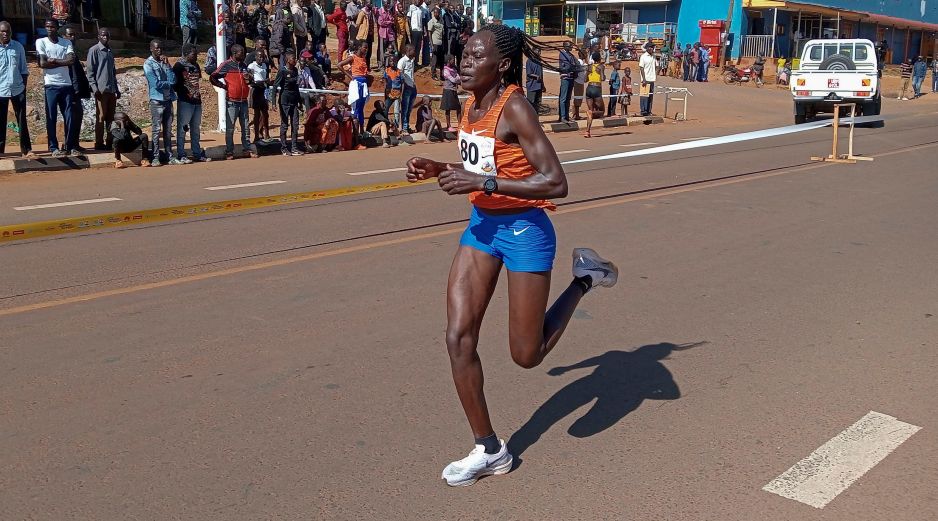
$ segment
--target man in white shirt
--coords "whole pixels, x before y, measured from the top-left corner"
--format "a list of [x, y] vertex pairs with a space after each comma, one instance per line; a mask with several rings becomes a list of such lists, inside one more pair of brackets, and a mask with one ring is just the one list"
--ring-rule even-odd
[[407, 12], [407, 18], [410, 35], [410, 44], [414, 46], [419, 56], [419, 52], [423, 47], [423, 12], [419, 5], [419, 0], [411, 0], [411, 4]]
[[[36, 48], [39, 58], [39, 67], [43, 68], [46, 124], [49, 149], [53, 157], [64, 157], [74, 150], [76, 155], [82, 155], [77, 150], [77, 143], [68, 142], [70, 136], [78, 134], [70, 131], [73, 125], [71, 107], [75, 94], [69, 70], [70, 66], [75, 62], [75, 55], [71, 42], [58, 36], [59, 22], [51, 18], [44, 23], [48, 36], [36, 40]], [[65, 130], [65, 149], [60, 151], [56, 133], [57, 111], [62, 113]]]
[[649, 41], [645, 46], [645, 51], [641, 56], [639, 60], [639, 70], [641, 77], [640, 100], [640, 108], [642, 116], [651, 116], [655, 84], [657, 77], [658, 64], [657, 59], [654, 57], [655, 45]]
[[417, 95], [417, 91], [414, 79], [414, 68], [416, 52], [413, 44], [409, 44], [404, 46], [403, 57], [398, 61], [397, 68], [400, 70], [403, 83], [401, 98], [401, 131], [408, 134], [413, 132], [409, 125], [410, 119], [410, 113], [415, 99]]

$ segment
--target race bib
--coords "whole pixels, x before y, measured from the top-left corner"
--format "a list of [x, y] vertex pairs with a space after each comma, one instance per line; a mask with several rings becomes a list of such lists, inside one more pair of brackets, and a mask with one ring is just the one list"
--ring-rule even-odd
[[488, 176], [496, 176], [497, 172], [494, 155], [495, 143], [495, 139], [491, 137], [487, 137], [473, 133], [468, 133], [460, 130], [458, 142], [459, 150], [465, 170], [478, 174]]

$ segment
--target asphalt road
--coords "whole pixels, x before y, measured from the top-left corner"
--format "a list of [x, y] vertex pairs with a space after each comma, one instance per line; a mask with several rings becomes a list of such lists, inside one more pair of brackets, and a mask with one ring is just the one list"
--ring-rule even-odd
[[[829, 151], [829, 129], [767, 140], [646, 157], [570, 165], [571, 196], [553, 219], [560, 239], [553, 285], [558, 292], [569, 280], [569, 251], [575, 246], [592, 246], [621, 267], [620, 285], [588, 294], [559, 345], [541, 367], [526, 371], [513, 365], [507, 351], [507, 301], [504, 286], [497, 291], [483, 327], [480, 351], [486, 369], [488, 398], [497, 432], [509, 442], [520, 463], [513, 472], [464, 489], [448, 489], [439, 478], [444, 465], [471, 450], [470, 434], [452, 386], [443, 340], [445, 280], [468, 204], [428, 186], [211, 218], [2, 245], [0, 254], [0, 519], [722, 519], [924, 520], [938, 509], [936, 439], [937, 242], [934, 115], [908, 112], [879, 129], [858, 129], [857, 150], [877, 159], [854, 165], [816, 164], [808, 158]], [[872, 410], [921, 428], [855, 480], [832, 479], [846, 487], [821, 510], [762, 489]], [[557, 150], [589, 149], [570, 158], [623, 150], [622, 144], [700, 137], [696, 136], [557, 138]], [[396, 167], [407, 154], [398, 150], [363, 162], [358, 170]], [[322, 179], [342, 181], [348, 172], [337, 168]], [[158, 200], [180, 204], [188, 195], [174, 195]], [[855, 440], [876, 453], [875, 439]]]

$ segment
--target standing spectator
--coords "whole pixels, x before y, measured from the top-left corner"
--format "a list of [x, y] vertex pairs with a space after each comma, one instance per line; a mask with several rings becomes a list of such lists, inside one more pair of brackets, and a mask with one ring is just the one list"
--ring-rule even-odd
[[405, 4], [404, 0], [394, 0], [394, 11], [396, 27], [396, 34], [399, 39], [396, 49], [402, 55], [404, 46], [408, 43], [410, 43], [409, 22], [408, 23], [407, 9], [405, 5], [409, 6], [409, 4]]
[[175, 75], [167, 58], [162, 52], [160, 39], [153, 39], [150, 45], [151, 56], [145, 61], [143, 68], [148, 84], [151, 121], [151, 144], [153, 159], [152, 166], [161, 166], [160, 139], [163, 139], [163, 151], [169, 165], [185, 164], [172, 154], [172, 144], [173, 102], [176, 98], [174, 90], [175, 80]]
[[[77, 144], [69, 141], [73, 124], [71, 107], [74, 96], [74, 90], [69, 70], [70, 66], [75, 62], [75, 55], [71, 42], [58, 37], [59, 22], [53, 18], [45, 22], [47, 36], [36, 40], [36, 48], [39, 58], [39, 65], [44, 71], [45, 112], [48, 143], [52, 157], [66, 157]], [[65, 150], [60, 150], [56, 132], [56, 124], [58, 112], [62, 113], [64, 124], [64, 140]], [[76, 151], [76, 155], [81, 155]]]
[[217, 48], [214, 44], [207, 49], [205, 70], [206, 74], [212, 74], [217, 68]]
[[417, 92], [414, 76], [416, 50], [412, 44], [407, 44], [404, 48], [404, 52], [397, 65], [403, 80], [403, 87], [401, 99], [401, 129], [403, 134], [410, 134], [414, 130], [409, 126], [410, 120], [410, 114]]
[[95, 136], [95, 150], [112, 150], [112, 137], [110, 131], [116, 109], [116, 100], [120, 98], [120, 93], [116, 78], [116, 71], [113, 53], [109, 45], [109, 29], [101, 28], [98, 33], [98, 43], [89, 49], [87, 57], [87, 75], [91, 90], [94, 96], [96, 105]]
[[307, 32], [308, 38], [314, 42], [313, 48], [316, 49], [320, 43], [325, 43], [326, 37], [326, 21], [325, 14], [320, 4], [320, 0], [313, 0], [311, 5], [307, 8]]
[[131, 152], [140, 147], [142, 151], [141, 167], [147, 167], [151, 166], [151, 152], [146, 134], [123, 112], [115, 112], [113, 125], [109, 132], [112, 136], [108, 139], [113, 143], [115, 158], [115, 168], [121, 169], [125, 166], [122, 160], [121, 154]]
[[427, 34], [432, 50], [430, 58], [431, 75], [434, 80], [442, 80], [442, 72], [444, 65], [444, 50], [443, 39], [444, 27], [439, 8], [434, 8], [430, 19], [427, 25]]
[[[355, 38], [357, 34], [357, 30], [358, 26], [357, 21], [360, 10], [360, 6], [356, 0], [348, 0], [345, 9], [348, 27], [348, 32], [351, 38]], [[345, 56], [339, 56], [340, 60], [345, 58]]]
[[338, 52], [337, 59], [340, 60], [344, 59], [344, 54], [348, 47], [348, 38], [349, 32], [348, 21], [345, 9], [345, 0], [343, 0], [337, 4], [332, 14], [326, 16], [327, 22], [336, 26], [336, 35], [338, 42]]
[[461, 121], [462, 111], [460, 102], [457, 95], [457, 89], [461, 82], [461, 78], [455, 68], [455, 57], [451, 54], [447, 54], [445, 58], [445, 65], [443, 71], [443, 93], [441, 103], [441, 110], [445, 112], [447, 132], [457, 132], [456, 128], [452, 126], [451, 113], [455, 110], [457, 124]]
[[[280, 139], [281, 151], [283, 155], [302, 156], [303, 152], [297, 146], [298, 137], [300, 92], [299, 87], [299, 73], [295, 53], [289, 49], [286, 54], [286, 65], [279, 70], [274, 84], [280, 91], [279, 101], [280, 117]], [[292, 133], [292, 138], [288, 147], [287, 136], [288, 125]]]
[[753, 64], [752, 69], [755, 74], [755, 78], [756, 82], [760, 85], [764, 85], [764, 72], [766, 61], [764, 54], [761, 51]]
[[270, 21], [269, 12], [265, 4], [265, 0], [261, 0], [258, 4], [254, 5], [247, 22], [249, 25], [249, 33], [252, 34], [252, 40], [255, 40], [255, 46], [257, 39], [263, 39], [267, 41], [271, 38]]
[[[70, 110], [72, 114], [72, 125], [70, 131], [69, 141], [73, 144], [73, 153], [77, 151], [82, 154], [87, 151], [80, 144], [80, 133], [83, 120], [84, 110], [82, 100], [91, 99], [91, 91], [88, 79], [84, 67], [76, 55], [75, 60], [69, 68], [70, 75], [73, 87], [74, 93]], [[77, 34], [71, 27], [66, 27], [64, 37], [75, 46]]]
[[0, 155], [5, 152], [7, 129], [8, 107], [11, 102], [18, 129], [21, 154], [24, 159], [36, 159], [37, 157], [31, 150], [31, 141], [28, 129], [28, 119], [26, 115], [26, 98], [25, 91], [29, 73], [27, 68], [25, 50], [19, 42], [11, 39], [12, 29], [10, 24], [3, 20], [0, 24]]
[[900, 66], [901, 88], [897, 99], [904, 100], [909, 100], [907, 94], [910, 84], [913, 68], [910, 58], [906, 58], [904, 62]]
[[615, 116], [616, 112], [616, 106], [619, 101], [619, 92], [621, 88], [620, 63], [617, 59], [613, 63], [613, 70], [608, 80], [609, 90], [610, 98], [606, 115], [609, 117]]
[[415, 57], [419, 57], [423, 44], [423, 12], [419, 4], [419, 0], [411, 0], [411, 4], [407, 12], [407, 16], [410, 39], [410, 45], [414, 47], [415, 53]]
[[456, 55], [458, 43], [458, 37], [462, 30], [462, 18], [454, 7], [447, 7], [442, 17], [444, 28], [444, 47], [445, 52], [456, 57], [458, 63], [461, 57]]
[[[355, 41], [352, 46], [352, 55], [338, 63], [337, 66], [348, 76], [350, 80], [348, 92], [348, 100], [352, 107], [353, 113], [358, 121], [359, 127], [364, 127], [364, 108], [370, 95], [368, 89], [368, 67], [365, 59], [366, 47], [359, 41]], [[350, 64], [350, 70], [345, 67]]]
[[357, 28], [356, 33], [356, 39], [365, 50], [364, 56], [367, 70], [371, 68], [372, 49], [374, 40], [375, 27], [374, 16], [370, 0], [365, 0], [364, 4], [360, 9], [357, 16], [356, 24]]
[[384, 75], [385, 85], [385, 97], [390, 105], [387, 108], [389, 114], [393, 114], [393, 121], [395, 127], [401, 124], [400, 110], [403, 90], [403, 79], [401, 76], [401, 72], [397, 67], [399, 59], [397, 53], [389, 54], [387, 58], [387, 64]]
[[912, 84], [913, 86], [914, 98], [918, 98], [922, 95], [921, 90], [921, 86], [925, 79], [927, 72], [927, 64], [922, 56], [918, 56], [913, 68], [913, 79]]
[[684, 57], [681, 45], [679, 43], [675, 45], [675, 50], [673, 54], [673, 58], [674, 58], [670, 75], [675, 78], [680, 78], [682, 73]]
[[307, 10], [305, 5], [308, 0], [292, 0], [291, 7], [291, 11], [293, 18], [293, 33], [295, 41], [295, 53], [294, 58], [298, 55], [300, 51], [306, 47], [306, 42], [309, 37], [307, 19]]
[[689, 80], [687, 81], [693, 82], [697, 81], [698, 72], [700, 60], [700, 54], [699, 43], [695, 43], [691, 49], [690, 58], [691, 58]]
[[[698, 75], [697, 80], [701, 82], [708, 82], [708, 73], [710, 61], [710, 57], [709, 50], [704, 46], [699, 46], [699, 58], [700, 60], [698, 68]], [[764, 56], [763, 61], [764, 63]]]
[[574, 79], [573, 97], [574, 107], [574, 120], [581, 120], [580, 109], [583, 103], [583, 97], [585, 89], [586, 77], [586, 56], [582, 49], [578, 51], [577, 66], [577, 73]]
[[197, 44], [198, 22], [202, 15], [201, 11], [196, 0], [180, 0], [179, 5], [179, 23], [182, 30], [182, 44]]
[[[230, 21], [234, 37], [232, 44], [236, 43], [245, 47], [248, 34], [248, 27], [249, 20], [247, 10], [245, 6], [239, 2], [234, 4], [232, 11], [230, 14]], [[228, 35], [226, 33], [226, 40]]]
[[259, 157], [250, 140], [248, 122], [248, 110], [249, 82], [253, 79], [244, 62], [244, 49], [236, 44], [232, 49], [232, 54], [231, 58], [220, 64], [217, 70], [210, 75], [210, 82], [215, 86], [225, 90], [226, 100], [226, 160], [234, 159], [234, 143], [233, 139], [235, 123], [239, 123], [241, 127], [241, 148], [253, 158]]
[[685, 82], [689, 81], [691, 68], [692, 58], [692, 49], [691, 44], [686, 44], [686, 48], [683, 52], [682, 60], [683, 74], [682, 80]]
[[[299, 79], [300, 97], [303, 107], [304, 113], [312, 108], [313, 104], [313, 93], [303, 91], [303, 89], [310, 89], [314, 90], [321, 89], [325, 85], [324, 74], [315, 61], [312, 52], [308, 50], [304, 50], [300, 55], [299, 68], [300, 74]], [[312, 45], [312, 41], [308, 41], [308, 45]]]
[[639, 68], [641, 79], [640, 102], [641, 116], [652, 116], [652, 111], [655, 84], [657, 76], [657, 61], [654, 56], [655, 45], [651, 42], [645, 44], [645, 51], [639, 59]]
[[938, 93], [938, 56], [933, 58], [931, 71], [932, 73], [932, 93]]
[[578, 62], [576, 57], [571, 52], [573, 44], [569, 41], [564, 41], [562, 50], [559, 55], [559, 65], [558, 67], [561, 81], [560, 86], [558, 113], [559, 117], [559, 122], [570, 122], [569, 113], [569, 106], [573, 91], [575, 81], [578, 71]]
[[396, 28], [393, 5], [386, 1], [377, 11], [378, 39], [378, 61], [383, 67], [386, 62], [386, 57], [389, 53], [396, 52]]
[[331, 59], [327, 49], [325, 43], [322, 43], [316, 52], [315, 57], [316, 62], [323, 71], [327, 76], [331, 75], [332, 68], [331, 67]]
[[274, 21], [272, 27], [272, 34], [269, 49], [271, 58], [275, 58], [278, 63], [283, 66], [285, 59], [285, 51], [291, 48], [295, 48], [293, 40], [294, 28], [293, 14], [289, 7], [288, 0], [280, 0], [274, 11]]
[[430, 60], [430, 54], [431, 50], [430, 37], [428, 29], [428, 25], [431, 17], [431, 11], [426, 0], [421, 0], [420, 5], [422, 20], [423, 35], [422, 47], [419, 53], [421, 66], [427, 66]]
[[254, 143], [256, 147], [264, 139], [269, 140], [269, 103], [266, 91], [272, 82], [270, 76], [270, 65], [265, 53], [261, 48], [253, 53], [254, 60], [247, 64], [247, 69], [252, 75], [248, 108], [253, 110], [251, 125], [254, 130]]
[[[527, 98], [537, 112], [540, 107], [543, 94], [544, 85], [543, 80], [543, 68], [539, 61], [535, 59], [528, 59], [525, 67], [526, 79]], [[540, 48], [535, 48], [536, 57], [540, 58]]]
[[[175, 89], [178, 100], [177, 107], [176, 140], [176, 156], [182, 163], [190, 163], [194, 161], [203, 162], [210, 161], [200, 144], [200, 129], [202, 116], [201, 83], [201, 69], [198, 63], [198, 48], [192, 44], [185, 44], [182, 51], [183, 56], [173, 67], [175, 78]], [[191, 159], [186, 156], [185, 149], [185, 139], [187, 130], [190, 134], [192, 155]]]
[[453, 53], [457, 61], [457, 70], [461, 65], [461, 60], [464, 48], [469, 37], [471, 37], [473, 33], [473, 26], [471, 22], [471, 18], [463, 13], [464, 9], [463, 5], [461, 3], [456, 6], [456, 12], [459, 16], [460, 19], [461, 31], [456, 41], [457, 48], [455, 53]]

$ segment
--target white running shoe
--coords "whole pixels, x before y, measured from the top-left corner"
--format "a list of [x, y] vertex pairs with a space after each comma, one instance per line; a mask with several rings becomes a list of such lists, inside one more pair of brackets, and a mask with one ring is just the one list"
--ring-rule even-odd
[[573, 276], [576, 277], [590, 276], [592, 281], [591, 288], [599, 286], [611, 287], [616, 284], [618, 276], [618, 269], [615, 264], [600, 257], [594, 250], [587, 248], [575, 248], [573, 251]]
[[477, 445], [465, 458], [451, 463], [443, 470], [442, 477], [449, 486], [468, 486], [474, 484], [479, 478], [490, 475], [500, 475], [511, 471], [513, 459], [507, 448], [507, 444], [503, 440], [499, 440], [501, 444], [501, 448], [497, 454], [486, 454], [483, 445]]

